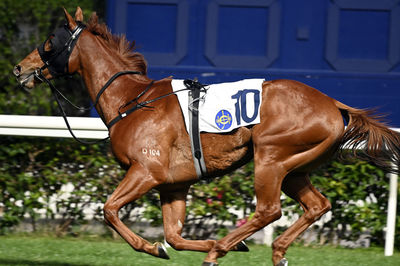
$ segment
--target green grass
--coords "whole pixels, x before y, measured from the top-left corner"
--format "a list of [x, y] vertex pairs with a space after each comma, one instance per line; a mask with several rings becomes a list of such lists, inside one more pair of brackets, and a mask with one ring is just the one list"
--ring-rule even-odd
[[[29, 265], [48, 266], [75, 266], [118, 265], [173, 266], [200, 266], [205, 256], [204, 253], [168, 250], [171, 260], [163, 260], [132, 250], [125, 242], [110, 240], [99, 240], [63, 238], [20, 236], [0, 236], [0, 265], [23, 266]], [[358, 249], [353, 250], [331, 247], [307, 247], [295, 246], [290, 248], [286, 256], [291, 266], [337, 266], [400, 265], [400, 253], [396, 253], [391, 257], [384, 257], [382, 248]], [[250, 245], [250, 253], [231, 252], [219, 261], [219, 266], [264, 266], [271, 265], [271, 249], [261, 245]]]

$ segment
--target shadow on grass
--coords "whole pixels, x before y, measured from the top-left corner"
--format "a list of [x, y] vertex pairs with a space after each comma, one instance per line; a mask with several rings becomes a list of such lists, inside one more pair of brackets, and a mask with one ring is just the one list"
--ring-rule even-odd
[[23, 265], [42, 266], [91, 266], [90, 264], [72, 263], [64, 263], [56, 261], [39, 261], [24, 259], [8, 259], [0, 258], [0, 265]]

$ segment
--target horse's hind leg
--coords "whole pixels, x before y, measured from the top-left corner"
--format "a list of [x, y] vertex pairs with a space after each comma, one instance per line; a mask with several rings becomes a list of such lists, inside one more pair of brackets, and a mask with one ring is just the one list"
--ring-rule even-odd
[[139, 164], [134, 164], [129, 169], [124, 179], [118, 186], [114, 192], [104, 205], [104, 216], [106, 223], [119, 233], [128, 243], [133, 248], [137, 251], [144, 252], [154, 256], [167, 259], [169, 258], [164, 247], [161, 244], [157, 243], [153, 245], [147, 241], [132, 232], [118, 217], [118, 211], [125, 205], [139, 198], [159, 183], [150, 175], [148, 171]]
[[280, 236], [273, 242], [273, 258], [272, 258], [274, 265], [285, 265], [286, 261], [284, 255], [290, 244], [313, 223], [323, 215], [330, 210], [331, 206], [328, 200], [320, 193], [316, 189], [310, 182], [308, 175], [304, 173], [295, 173], [293, 174], [289, 174], [284, 180], [282, 184], [282, 190], [290, 197], [299, 202], [304, 210], [304, 214], [290, 227]]
[[[257, 153], [256, 152], [255, 161], [255, 188], [257, 203], [255, 213], [252, 219], [245, 224], [231, 232], [226, 236], [217, 242], [204, 261], [203, 265], [217, 265], [217, 259], [222, 257], [236, 245], [254, 233], [281, 217], [281, 210], [280, 197], [281, 183], [287, 172], [277, 163], [271, 162], [264, 164], [261, 161]], [[264, 155], [264, 150], [259, 153]]]
[[163, 191], [160, 192], [162, 208], [164, 229], [166, 241], [176, 250], [190, 250], [195, 251], [208, 252], [212, 248], [215, 243], [215, 240], [187, 240], [181, 237], [181, 235], [185, 219], [186, 207], [186, 198], [189, 187], [186, 188], [179, 191], [175, 191], [171, 192]]

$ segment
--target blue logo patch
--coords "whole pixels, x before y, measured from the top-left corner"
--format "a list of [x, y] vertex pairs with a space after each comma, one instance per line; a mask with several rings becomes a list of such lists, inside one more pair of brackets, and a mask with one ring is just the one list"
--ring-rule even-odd
[[230, 112], [226, 110], [220, 110], [217, 114], [215, 120], [215, 122], [219, 129], [224, 130], [229, 129], [232, 125], [232, 116]]

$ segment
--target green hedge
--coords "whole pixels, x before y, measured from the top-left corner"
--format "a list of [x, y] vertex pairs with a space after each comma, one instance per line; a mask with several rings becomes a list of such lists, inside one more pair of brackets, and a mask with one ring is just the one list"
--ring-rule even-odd
[[[54, 220], [56, 213], [60, 216], [58, 229], [60, 233], [79, 233], [79, 225], [85, 223], [83, 209], [91, 204], [101, 205], [114, 190], [124, 175], [124, 171], [114, 159], [107, 144], [88, 146], [83, 146], [69, 139], [10, 137], [0, 137], [1, 144], [0, 149], [0, 199], [4, 213], [0, 221], [1, 233], [8, 232], [25, 217], [29, 217], [34, 228], [38, 218], [37, 209], [46, 209], [46, 220]], [[317, 170], [311, 177], [313, 183], [332, 203], [332, 220], [319, 229], [321, 233], [329, 231], [329, 235], [338, 234], [341, 239], [355, 240], [362, 233], [367, 231], [371, 234], [373, 243], [382, 245], [384, 240], [383, 228], [386, 224], [386, 213], [388, 194], [388, 179], [382, 171], [363, 161], [355, 161], [350, 159], [343, 163], [335, 161]], [[220, 235], [226, 234], [227, 229], [224, 222], [240, 223], [239, 218], [250, 217], [254, 211], [253, 170], [253, 162], [230, 174], [216, 179], [209, 183], [201, 182], [193, 186], [189, 195], [187, 211], [188, 217], [183, 235], [189, 238], [206, 238], [216, 232]], [[158, 193], [152, 191], [148, 195], [129, 205], [121, 213], [122, 219], [127, 221], [137, 208], [144, 208], [144, 213], [134, 221], [139, 221], [144, 218], [156, 225], [162, 224]], [[53, 196], [58, 194], [61, 187], [68, 182], [73, 184], [74, 188], [67, 200], [62, 198], [55, 202], [56, 208], [49, 206]], [[301, 213], [298, 204], [287, 198], [281, 202], [287, 215], [289, 211]], [[96, 207], [94, 218], [102, 221], [103, 217], [101, 207]], [[241, 215], [232, 214], [228, 209], [237, 210]], [[400, 221], [397, 221], [397, 229], [400, 230]], [[210, 220], [217, 221], [210, 226]], [[350, 232], [343, 229], [352, 228]]]

